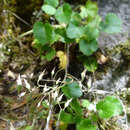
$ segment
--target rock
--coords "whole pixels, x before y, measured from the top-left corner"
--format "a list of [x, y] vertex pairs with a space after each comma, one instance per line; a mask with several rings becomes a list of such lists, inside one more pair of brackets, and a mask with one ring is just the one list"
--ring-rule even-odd
[[128, 0], [115, 0], [117, 1], [111, 0], [107, 1], [105, 0], [100, 0], [99, 2], [98, 0], [99, 9], [99, 13], [102, 17], [103, 19], [107, 14], [108, 13], [114, 13], [121, 18], [122, 22], [123, 22], [122, 29], [121, 33], [110, 35], [103, 33], [98, 40], [99, 40], [99, 47], [105, 56], [107, 56], [109, 60], [107, 61], [105, 65], [99, 65], [99, 68], [95, 74], [96, 76], [96, 80], [93, 84], [93, 85], [96, 89], [100, 89], [104, 90], [111, 91], [115, 92], [127, 87], [128, 88], [130, 87], [129, 82], [130, 84], [130, 72], [129, 67], [130, 69], [130, 40], [128, 40], [130, 37], [130, 33], [129, 28], [130, 30], [130, 21], [130, 1]]
[[122, 29], [121, 33], [112, 35], [102, 34], [100, 38], [99, 39], [99, 47], [102, 49], [110, 47], [108, 48], [110, 48], [115, 46], [121, 43], [122, 43], [126, 42], [129, 37], [130, 39], [130, 30], [129, 32], [130, 26], [130, 1], [128, 0], [107, 0], [109, 1], [104, 0], [100, 0], [99, 2], [98, 0], [99, 10], [99, 14], [104, 18], [107, 14], [108, 13], [114, 13], [121, 18], [123, 25], [122, 24]]
[[129, 71], [130, 65], [130, 41], [128, 41], [126, 42], [116, 46], [113, 48], [104, 50], [109, 59], [105, 65], [100, 65], [98, 70], [96, 71], [95, 75], [96, 79], [93, 83], [94, 88], [99, 89], [115, 92], [119, 91], [124, 88], [129, 88], [130, 86], [130, 69]]

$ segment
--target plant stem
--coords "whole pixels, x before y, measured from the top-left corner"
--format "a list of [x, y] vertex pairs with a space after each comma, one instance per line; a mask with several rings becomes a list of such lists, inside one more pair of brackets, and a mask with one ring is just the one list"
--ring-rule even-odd
[[33, 33], [33, 30], [29, 30], [31, 31], [28, 31], [24, 33], [19, 36], [18, 35], [18, 39], [23, 38], [23, 37]]
[[11, 44], [11, 43], [19, 40], [25, 36], [26, 36], [33, 33], [33, 30], [29, 30], [31, 31], [28, 31], [20, 35], [15, 39], [9, 40], [11, 41], [7, 42], [7, 44]]

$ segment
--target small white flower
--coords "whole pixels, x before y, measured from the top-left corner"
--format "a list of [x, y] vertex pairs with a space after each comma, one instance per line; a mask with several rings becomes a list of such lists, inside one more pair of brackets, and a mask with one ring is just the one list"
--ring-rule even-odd
[[92, 84], [92, 81], [91, 76], [88, 80], [87, 84], [88, 88], [90, 88]]
[[26, 93], [27, 92], [23, 92], [18, 95], [20, 99], [22, 97], [26, 94]]
[[56, 90], [53, 94], [52, 92], [52, 95], [54, 99], [55, 100], [58, 95], [58, 92]]
[[43, 91], [46, 92], [49, 90], [49, 89], [45, 83]]
[[84, 70], [81, 74], [81, 80], [83, 81], [86, 75], [86, 71], [87, 71], [85, 68]]
[[22, 78], [27, 78], [27, 75], [23, 74], [25, 75], [21, 75]]
[[22, 80], [20, 74], [19, 75], [16, 81], [18, 83], [16, 84], [22, 86]]
[[72, 100], [71, 98], [70, 100], [68, 100], [65, 104], [64, 110], [66, 108], [67, 108]]
[[58, 78], [58, 80], [56, 80], [56, 86], [58, 84], [61, 79], [62, 78]]
[[39, 75], [38, 79], [38, 83], [41, 79], [42, 81], [42, 77], [44, 76], [46, 70], [45, 70]]
[[38, 107], [40, 107], [41, 103], [41, 101], [40, 101], [37, 106]]
[[55, 68], [54, 68], [51, 73], [52, 76], [54, 76], [55, 72]]
[[61, 96], [57, 98], [57, 102], [60, 102], [61, 101], [64, 94], [61, 95]]
[[15, 79], [15, 74], [11, 71], [9, 70], [7, 74], [7, 76], [13, 78], [11, 79]]
[[96, 105], [95, 104], [91, 104], [88, 106], [88, 110], [96, 112]]
[[43, 73], [41, 73], [38, 78], [38, 82], [39, 81], [42, 79], [43, 75]]
[[27, 80], [25, 79], [24, 78], [25, 86], [30, 92], [31, 87]]
[[45, 101], [48, 106], [50, 105], [50, 104], [46, 99]]
[[10, 130], [16, 130], [12, 123], [10, 121]]
[[78, 82], [81, 89], [83, 86], [81, 81]]
[[32, 72], [30, 75], [30, 78], [32, 78], [34, 74]]

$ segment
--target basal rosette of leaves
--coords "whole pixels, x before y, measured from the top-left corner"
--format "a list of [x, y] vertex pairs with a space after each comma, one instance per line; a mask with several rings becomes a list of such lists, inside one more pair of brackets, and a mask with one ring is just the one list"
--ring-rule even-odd
[[[100, 16], [98, 14], [98, 7], [96, 3], [95, 2], [91, 2], [90, 0], [86, 2], [86, 5], [82, 6], [80, 6], [80, 11], [74, 11], [71, 6], [67, 3], [59, 4], [59, 0], [45, 0], [43, 5], [41, 9], [42, 9], [44, 14], [45, 12], [49, 17], [53, 17], [55, 20], [56, 26], [55, 25], [48, 22], [36, 22], [33, 27], [33, 31], [34, 37], [35, 38], [37, 42], [35, 43], [37, 44], [42, 48], [46, 47], [47, 46], [51, 49], [52, 45], [58, 41], [68, 44], [72, 43], [75, 44], [75, 43], [79, 44], [79, 50], [83, 55], [88, 56], [92, 55], [98, 48], [98, 42], [97, 40], [100, 35], [101, 32], [112, 33], [116, 33], [120, 32], [121, 28], [121, 20], [114, 14], [110, 13], [106, 16], [104, 20], [102, 20]], [[45, 56], [43, 57], [49, 60], [53, 59], [56, 53], [54, 53], [54, 49], [48, 51], [49, 55], [47, 53], [47, 57]]]

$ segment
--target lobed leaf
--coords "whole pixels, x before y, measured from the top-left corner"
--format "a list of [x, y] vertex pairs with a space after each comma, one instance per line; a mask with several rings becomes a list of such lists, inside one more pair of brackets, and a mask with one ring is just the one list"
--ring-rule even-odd
[[88, 100], [84, 99], [82, 101], [82, 105], [84, 108], [88, 108], [90, 104], [90, 102]]
[[54, 15], [56, 13], [56, 9], [53, 7], [49, 5], [43, 5], [42, 8], [42, 10], [46, 13], [50, 15]]
[[81, 6], [80, 10], [81, 10], [80, 14], [81, 18], [87, 18], [88, 17], [87, 8], [83, 6]]
[[85, 40], [81, 39], [79, 45], [80, 50], [84, 55], [89, 56], [93, 54], [98, 48], [98, 45], [96, 40], [91, 41], [89, 42]]
[[84, 34], [88, 41], [91, 41], [98, 38], [99, 36], [99, 30], [98, 29], [93, 27], [89, 24], [88, 25], [84, 27]]
[[91, 120], [87, 119], [82, 119], [76, 126], [77, 130], [96, 130], [98, 128], [96, 126], [92, 124]]
[[104, 21], [102, 21], [100, 25], [101, 31], [108, 33], [111, 33], [109, 34], [113, 33], [117, 33], [121, 31], [121, 23], [122, 25], [120, 18], [115, 15], [116, 14], [108, 13], [110, 14], [106, 14], [108, 15], [106, 16]]
[[48, 43], [51, 43], [55, 41], [54, 32], [54, 30], [52, 26], [50, 25], [52, 24], [47, 23], [43, 24], [42, 22], [36, 22], [33, 27], [33, 31], [34, 37], [37, 41], [39, 44], [44, 45]]
[[51, 61], [54, 57], [56, 55], [56, 51], [52, 48], [48, 48], [47, 52], [45, 56], [43, 56], [43, 58], [49, 61]]
[[88, 16], [90, 20], [94, 18], [98, 13], [98, 7], [96, 3], [89, 0], [86, 2], [86, 7]]
[[78, 83], [76, 82], [72, 82], [74, 83], [69, 83], [65, 85], [62, 89], [62, 91], [65, 95], [66, 96], [69, 98], [77, 98], [81, 96], [82, 96], [82, 92], [80, 88]]
[[59, 35], [59, 41], [63, 42], [64, 43], [73, 43], [74, 41], [74, 39], [71, 39], [68, 37], [67, 36], [65, 28], [57, 28], [56, 30], [55, 28], [55, 33]]
[[83, 27], [82, 26], [78, 26], [74, 24], [70, 23], [66, 31], [67, 35], [67, 37], [71, 39], [78, 38], [79, 38], [83, 35], [84, 31]]
[[76, 115], [81, 116], [82, 116], [83, 112], [81, 106], [80, 108], [80, 104], [78, 100], [78, 99], [75, 98], [75, 100], [74, 98], [70, 104], [71, 108], [75, 111]]
[[70, 22], [72, 13], [72, 9], [70, 5], [66, 3], [65, 4], [57, 9], [55, 16], [57, 21], [61, 24], [68, 24]]
[[84, 59], [83, 63], [85, 67], [88, 71], [93, 72], [97, 69], [97, 62], [95, 57], [88, 57]]
[[59, 0], [44, 0], [44, 4], [50, 5], [54, 7], [55, 8], [58, 6], [59, 2]]
[[100, 101], [99, 102], [96, 106], [98, 113], [99, 111], [99, 116], [102, 118], [110, 118], [114, 116], [120, 115], [122, 113], [123, 109], [121, 104], [119, 100], [114, 96], [106, 96], [104, 100]]
[[74, 123], [74, 119], [73, 115], [70, 114], [63, 111], [62, 111], [60, 115], [60, 120], [64, 122], [65, 123], [70, 124]]
[[81, 21], [81, 15], [80, 17], [79, 13], [73, 11], [72, 13], [70, 22], [77, 25], [80, 25]]

